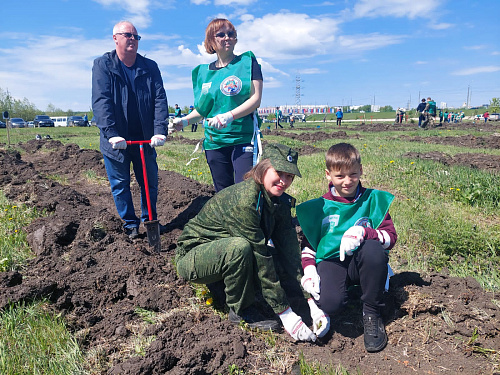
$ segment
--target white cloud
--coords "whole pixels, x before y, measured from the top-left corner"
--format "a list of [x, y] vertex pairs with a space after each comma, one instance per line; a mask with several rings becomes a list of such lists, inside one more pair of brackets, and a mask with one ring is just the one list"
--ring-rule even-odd
[[471, 46], [464, 46], [463, 48], [466, 50], [481, 50], [487, 48], [487, 46], [485, 45], [475, 45]]
[[361, 35], [340, 36], [338, 39], [338, 44], [342, 47], [344, 52], [357, 52], [376, 49], [384, 47], [389, 45], [398, 44], [402, 42], [404, 37], [395, 35], [385, 35], [377, 33], [371, 33], [373, 34]]
[[138, 28], [145, 28], [151, 25], [152, 20], [150, 14], [151, 10], [160, 8], [165, 9], [171, 8], [175, 0], [100, 0], [92, 0], [107, 7], [117, 7], [121, 8], [127, 13], [126, 20], [130, 21]]
[[415, 64], [418, 65], [423, 65], [429, 63], [426, 61], [416, 61]]
[[210, 4], [210, 0], [191, 0], [191, 3], [197, 5], [206, 5]]
[[433, 11], [439, 6], [440, 0], [370, 0], [361, 0], [354, 6], [353, 10], [355, 17], [382, 17], [386, 16], [405, 17], [412, 19], [419, 17], [430, 18], [434, 15]]
[[225, 5], [245, 5], [243, 6], [249, 5], [255, 2], [257, 0], [214, 0], [214, 5], [218, 6]]
[[[33, 38], [27, 38], [22, 45], [12, 49], [3, 49], [2, 51], [6, 56], [0, 68], [0, 82], [2, 82], [2, 88], [8, 88], [16, 98], [27, 97], [40, 109], [45, 109], [50, 102], [63, 109], [83, 110], [80, 103], [90, 103], [91, 71], [94, 58], [102, 54], [102, 51], [108, 51], [114, 49], [114, 44], [111, 38], [104, 40], [83, 40], [79, 37], [62, 37], [39, 35]], [[72, 96], [68, 97], [68, 87], [71, 87]], [[93, 55], [89, 55], [89, 51], [93, 51]], [[37, 56], [35, 64], [33, 56]]]
[[327, 71], [319, 69], [320, 68], [310, 68], [308, 69], [302, 69], [300, 70], [300, 74], [304, 75], [321, 74], [326, 74], [327, 72]]
[[436, 24], [432, 23], [428, 25], [431, 29], [438, 30], [444, 30], [449, 28], [454, 27], [454, 25], [449, 23], [438, 23]]
[[259, 57], [277, 60], [286, 60], [299, 57], [309, 57], [329, 53], [333, 45], [339, 21], [325, 17], [315, 18], [305, 14], [281, 12], [276, 14], [269, 14], [262, 17], [248, 20], [237, 26], [239, 39], [237, 47], [243, 50], [252, 50]]
[[461, 76], [478, 74], [485, 73], [492, 73], [500, 71], [500, 66], [481, 66], [483, 67], [478, 67], [459, 70], [451, 73], [451, 74], [455, 75], [459, 75]]

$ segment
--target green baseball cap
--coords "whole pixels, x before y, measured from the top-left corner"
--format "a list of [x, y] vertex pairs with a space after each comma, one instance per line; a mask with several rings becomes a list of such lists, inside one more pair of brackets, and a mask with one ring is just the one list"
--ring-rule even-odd
[[298, 152], [287, 146], [280, 144], [266, 144], [264, 148], [262, 158], [264, 159], [268, 158], [270, 161], [274, 169], [278, 171], [294, 174], [295, 175], [301, 177], [300, 171], [297, 166], [298, 156]]

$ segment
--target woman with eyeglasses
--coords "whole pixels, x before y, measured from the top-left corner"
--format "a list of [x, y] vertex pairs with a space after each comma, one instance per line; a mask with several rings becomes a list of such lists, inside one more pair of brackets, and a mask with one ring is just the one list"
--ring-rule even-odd
[[252, 140], [257, 137], [261, 121], [256, 112], [261, 102], [263, 83], [262, 71], [253, 53], [249, 51], [236, 56], [234, 50], [237, 40], [237, 32], [232, 23], [226, 19], [213, 19], [207, 27], [204, 44], [208, 54], [216, 54], [217, 58], [213, 63], [200, 65], [192, 71], [192, 76], [195, 104], [195, 109], [185, 117], [173, 119], [173, 126], [168, 131], [177, 131], [190, 124], [206, 118], [204, 132], [205, 136], [203, 144], [215, 187], [217, 192], [229, 186], [242, 181], [245, 174], [252, 168], [254, 148]]

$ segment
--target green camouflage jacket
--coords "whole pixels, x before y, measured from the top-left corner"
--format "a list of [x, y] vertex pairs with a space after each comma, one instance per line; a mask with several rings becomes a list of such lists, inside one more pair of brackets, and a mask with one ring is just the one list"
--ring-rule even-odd
[[[246, 239], [252, 246], [256, 261], [259, 286], [265, 299], [276, 313], [280, 313], [289, 306], [285, 293], [280, 285], [279, 277], [287, 276], [297, 279], [300, 283], [301, 271], [300, 249], [295, 228], [292, 226], [290, 196], [284, 194], [279, 198], [270, 198], [263, 185], [257, 184], [253, 179], [249, 179], [221, 191], [208, 201], [196, 217], [190, 220], [185, 227], [177, 242], [176, 259], [183, 257], [189, 251], [198, 245], [223, 238], [234, 237], [241, 237]], [[270, 238], [275, 247], [267, 245]]]

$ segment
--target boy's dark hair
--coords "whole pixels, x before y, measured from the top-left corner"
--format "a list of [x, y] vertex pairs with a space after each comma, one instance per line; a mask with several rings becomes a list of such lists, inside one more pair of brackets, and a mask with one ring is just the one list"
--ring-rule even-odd
[[361, 165], [361, 157], [359, 151], [355, 147], [350, 144], [346, 143], [339, 143], [331, 146], [328, 150], [325, 157], [326, 165], [327, 170], [341, 170], [345, 168], [350, 168], [356, 165]]

